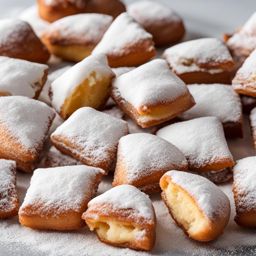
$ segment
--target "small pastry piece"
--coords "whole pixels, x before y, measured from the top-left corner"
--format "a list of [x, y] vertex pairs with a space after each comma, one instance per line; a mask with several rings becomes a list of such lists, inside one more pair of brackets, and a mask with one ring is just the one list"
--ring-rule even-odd
[[87, 1], [83, 0], [37, 0], [38, 7], [38, 11], [41, 18], [49, 22], [53, 22], [66, 16], [82, 13], [86, 12]]
[[227, 48], [224, 43], [217, 39], [213, 38], [202, 38], [181, 43], [177, 45], [171, 47], [166, 50], [163, 55], [168, 62], [173, 71], [187, 84], [200, 83], [219, 83], [230, 84], [231, 80], [231, 73], [234, 66], [233, 60]]
[[0, 159], [0, 219], [7, 218], [17, 215], [19, 206], [18, 196], [16, 186], [16, 164], [15, 162], [10, 160]]
[[188, 164], [186, 159], [182, 152], [173, 145], [165, 140], [153, 135], [145, 133], [128, 134], [121, 138], [118, 145], [117, 160], [113, 183], [111, 184], [114, 186], [125, 184], [129, 184], [134, 186], [146, 193], [151, 193], [160, 191], [159, 185], [159, 181], [162, 175], [166, 172], [173, 169], [182, 170], [188, 170]]
[[37, 99], [47, 79], [48, 67], [47, 65], [35, 63], [23, 60], [6, 57], [0, 56], [0, 96], [13, 95], [19, 95]]
[[240, 95], [243, 111], [244, 113], [248, 114], [250, 113], [252, 109], [256, 107], [256, 98], [244, 95]]
[[182, 112], [192, 107], [195, 103], [185, 84], [174, 74], [170, 70], [165, 60], [157, 59], [158, 60], [153, 60], [135, 69], [116, 78], [113, 83], [112, 93], [112, 97], [122, 110], [135, 121], [139, 125], [143, 128], [149, 127], [158, 124], [162, 123], [173, 118]]
[[162, 190], [162, 198], [168, 208], [170, 213], [176, 224], [182, 228], [185, 234], [189, 236], [190, 238], [201, 242], [212, 241], [222, 234], [224, 229], [228, 223], [230, 216], [230, 203], [228, 198], [220, 188], [205, 178], [191, 173], [176, 171], [170, 171], [163, 175], [160, 181], [160, 186]]
[[67, 118], [75, 111], [79, 108], [86, 106], [92, 107], [98, 109], [102, 107], [106, 102], [109, 96], [111, 88], [111, 82], [114, 75], [107, 63], [107, 58], [103, 55], [93, 55], [86, 58], [82, 61], [75, 65], [64, 73], [54, 81], [53, 81], [51, 85], [52, 103], [53, 106], [63, 119]]
[[187, 86], [196, 103], [193, 107], [179, 116], [183, 120], [188, 120], [200, 117], [211, 116], [215, 116], [222, 122], [226, 136], [231, 137], [242, 137], [243, 134], [242, 129], [242, 108], [240, 98], [234, 91], [230, 85], [218, 84], [196, 84]]
[[89, 202], [87, 211], [82, 216], [91, 231], [95, 231], [99, 239], [103, 242], [114, 246], [132, 248], [130, 249], [150, 251], [153, 248], [155, 241], [156, 218], [153, 206], [148, 196], [136, 188], [130, 185], [121, 185], [107, 191], [103, 194], [98, 196]]
[[118, 142], [120, 138], [128, 133], [127, 125], [125, 121], [116, 118], [88, 107], [84, 107], [76, 111], [71, 117], [55, 130], [55, 131], [51, 136], [52, 143], [62, 152], [71, 156], [85, 164], [101, 168], [107, 171], [111, 168], [112, 164], [115, 160]]
[[232, 85], [235, 91], [240, 94], [249, 96], [256, 97], [256, 50], [254, 50], [251, 54], [245, 61], [236, 74], [232, 81]]
[[87, 6], [86, 10], [87, 12], [96, 13], [100, 13], [110, 15], [114, 17], [114, 18], [116, 17], [123, 12], [127, 11], [126, 10], [126, 8], [124, 4], [121, 0], [88, 0], [87, 2]]
[[255, 149], [256, 149], [256, 106], [255, 109], [254, 107], [250, 113], [249, 119], [250, 121], [250, 127], [253, 140], [253, 144]]
[[79, 14], [66, 17], [56, 21], [49, 26], [47, 30], [43, 33], [42, 38], [43, 41], [51, 53], [65, 60], [78, 62], [82, 60], [86, 57], [90, 55], [92, 51], [101, 39], [105, 32], [108, 28], [113, 20], [111, 16], [107, 15], [92, 13], [94, 14]]
[[37, 163], [45, 141], [50, 127], [55, 115], [53, 110], [45, 104], [45, 103], [21, 96], [8, 96], [4, 97], [0, 97], [0, 158], [15, 160], [17, 164], [17, 168], [27, 172], [32, 171]]
[[153, 35], [153, 40], [157, 46], [162, 46], [175, 43], [181, 40], [185, 33], [185, 28], [182, 20], [180, 16], [175, 12], [167, 6], [164, 5], [155, 1], [137, 1], [128, 6], [128, 13], [148, 32]]
[[67, 155], [63, 154], [53, 146], [49, 149], [49, 150], [44, 156], [41, 162], [40, 163], [40, 167], [45, 168], [62, 166], [81, 165], [81, 163], [77, 160]]
[[109, 65], [112, 67], [134, 67], [142, 64], [148, 61], [155, 56], [155, 51], [154, 44], [152, 39], [152, 35], [147, 32], [135, 21], [127, 13], [123, 13], [116, 18], [104, 35], [102, 39], [93, 51], [93, 54], [97, 53], [101, 53], [105, 54], [108, 58]]
[[95, 194], [104, 171], [98, 168], [81, 165], [76, 166], [70, 166], [40, 169], [35, 170], [33, 175], [23, 203], [19, 211], [19, 220], [21, 225], [36, 229], [63, 230], [74, 230], [80, 228], [82, 225], [81, 214], [87, 209], [87, 205], [90, 200]]
[[232, 167], [234, 165], [234, 161], [229, 149], [224, 135], [223, 128], [219, 120], [215, 117], [204, 117], [177, 123], [169, 125], [161, 129], [157, 133], [157, 135], [168, 141], [173, 144], [179, 149], [181, 150], [187, 159], [189, 164], [189, 170], [199, 172], [212, 171], [221, 171], [226, 168]]
[[47, 62], [50, 56], [49, 52], [36, 35], [30, 25], [26, 22], [22, 20], [14, 19], [2, 19], [0, 22], [0, 55], [15, 58], [22, 59], [34, 62], [45, 63]]

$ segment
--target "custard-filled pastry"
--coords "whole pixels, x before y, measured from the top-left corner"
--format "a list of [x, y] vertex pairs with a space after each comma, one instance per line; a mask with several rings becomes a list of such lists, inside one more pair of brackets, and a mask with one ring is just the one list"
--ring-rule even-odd
[[146, 193], [151, 193], [160, 191], [159, 185], [159, 181], [163, 174], [168, 171], [173, 169], [180, 170], [188, 170], [188, 165], [187, 160], [181, 151], [173, 145], [165, 140], [155, 135], [144, 133], [128, 134], [121, 138], [118, 145], [117, 160], [114, 178], [112, 185], [115, 186], [123, 184], [129, 184], [134, 186]]
[[185, 84], [170, 70], [166, 61], [160, 59], [156, 59], [116, 78], [113, 83], [112, 92], [112, 97], [122, 110], [129, 116], [139, 125], [143, 128], [145, 128], [165, 122], [173, 118], [192, 107], [195, 103]]
[[230, 85], [218, 84], [194, 84], [192, 85], [188, 85], [188, 88], [196, 103], [197, 104], [179, 116], [183, 120], [188, 120], [200, 117], [213, 116], [217, 117], [221, 121], [223, 125], [226, 136], [231, 137], [242, 137], [243, 134], [242, 129], [242, 109], [241, 102], [240, 98]]
[[147, 31], [152, 34], [154, 42], [155, 42], [156, 46], [162, 46], [175, 43], [181, 40], [185, 33], [185, 28], [182, 20], [180, 16], [175, 12], [167, 6], [164, 5], [155, 1], [137, 1], [128, 6], [128, 13]]
[[256, 98], [249, 96], [244, 95], [240, 95], [242, 106], [243, 112], [247, 114], [249, 114], [250, 113], [252, 109], [256, 107]]
[[254, 13], [242, 27], [242, 28], [238, 29], [234, 34], [227, 39], [226, 43], [236, 63], [236, 67], [237, 67], [241, 66], [244, 61], [251, 53], [255, 48], [256, 50], [256, 13]]
[[31, 172], [34, 168], [38, 161], [50, 127], [55, 115], [54, 110], [45, 104], [45, 103], [21, 96], [7, 96], [5, 97], [0, 97], [0, 158], [15, 160], [18, 168], [26, 172]]
[[0, 56], [0, 96], [15, 95], [25, 96], [31, 98], [37, 99], [47, 79], [48, 69], [48, 65], [40, 64], [23, 60]]
[[87, 205], [90, 200], [96, 193], [103, 174], [103, 170], [98, 168], [81, 165], [74, 166], [69, 166], [40, 169], [35, 170], [31, 179], [30, 186], [27, 191], [24, 201], [19, 211], [19, 220], [21, 225], [35, 229], [58, 230], [72, 230], [79, 229], [83, 223], [81, 219], [82, 213], [87, 209]]
[[8, 218], [17, 215], [18, 211], [19, 205], [18, 195], [16, 185], [16, 165], [15, 161], [0, 159], [0, 219]]
[[86, 12], [87, 1], [83, 0], [37, 0], [38, 12], [41, 18], [49, 22], [53, 22], [66, 16], [82, 13]]
[[51, 53], [65, 60], [78, 62], [82, 60], [86, 57], [90, 55], [92, 51], [101, 39], [113, 20], [111, 16], [107, 15], [92, 13], [94, 14], [79, 14], [66, 17], [56, 21], [49, 26], [42, 35], [42, 40], [45, 44]]
[[209, 171], [221, 171], [226, 168], [232, 167], [234, 165], [234, 161], [229, 149], [225, 138], [223, 129], [222, 125], [219, 120], [215, 117], [202, 117], [187, 121], [185, 121], [169, 125], [157, 131], [157, 135], [168, 141], [174, 145], [183, 152], [188, 161], [190, 171], [202, 172]]
[[22, 20], [14, 19], [2, 19], [0, 22], [0, 55], [15, 58], [22, 59], [34, 62], [45, 63], [49, 60], [50, 55], [46, 47], [42, 43], [28, 23]]
[[256, 192], [256, 186], [255, 182], [256, 176], [256, 157], [254, 156], [239, 159], [233, 169], [233, 192], [236, 210], [235, 220], [237, 224], [246, 227], [256, 228], [256, 202], [255, 204], [256, 196], [255, 198]]
[[118, 142], [120, 138], [128, 133], [128, 128], [126, 122], [88, 107], [85, 107], [78, 110], [67, 120], [60, 126], [55, 131], [51, 136], [51, 140], [55, 147], [65, 154], [67, 154], [71, 156], [85, 164], [92, 166], [99, 167], [107, 171], [111, 168], [116, 156]]
[[163, 175], [160, 181], [160, 186], [162, 190], [162, 198], [168, 209], [170, 214], [178, 226], [182, 228], [185, 234], [189, 236], [192, 239], [202, 242], [207, 242], [215, 239], [222, 234], [230, 218], [230, 203], [228, 198], [224, 192], [216, 185], [204, 177], [186, 172], [177, 171], [170, 171]]
[[78, 109], [86, 106], [98, 109], [104, 106], [110, 94], [111, 86], [111, 82], [114, 76], [114, 74], [108, 65], [107, 60], [105, 56], [100, 54], [101, 55], [92, 55], [86, 58], [72, 67], [62, 74], [62, 75], [52, 82], [51, 87], [52, 106], [53, 106], [63, 119], [67, 118], [74, 112]]
[[235, 91], [240, 94], [249, 96], [256, 97], [256, 50], [254, 50], [251, 54], [245, 61], [241, 67], [238, 70], [235, 76], [232, 81], [232, 85]]
[[230, 84], [231, 80], [231, 73], [234, 66], [234, 62], [230, 54], [228, 49], [225, 44], [218, 39], [214, 38], [202, 38], [181, 43], [171, 47], [166, 50], [163, 55], [168, 62], [171, 68], [186, 84], [201, 83], [219, 83]]
[[148, 196], [133, 186], [129, 185], [121, 185], [113, 188], [91, 200], [88, 204], [88, 209], [82, 216], [91, 231], [95, 231], [99, 239], [103, 242], [114, 246], [130, 248], [132, 249], [149, 251], [153, 248], [155, 241], [156, 218], [153, 206]]
[[152, 35], [147, 32], [130, 16], [126, 13], [123, 13], [118, 16], [110, 26], [97, 46], [93, 49], [93, 54], [98, 53], [102, 53], [106, 55], [108, 59], [109, 65], [112, 67], [133, 67], [138, 66], [148, 61], [155, 56], [155, 52], [154, 43], [152, 39]]
[[254, 148], [256, 149], [256, 106], [255, 109], [254, 107], [250, 113], [249, 117], [250, 125], [251, 133], [252, 135]]

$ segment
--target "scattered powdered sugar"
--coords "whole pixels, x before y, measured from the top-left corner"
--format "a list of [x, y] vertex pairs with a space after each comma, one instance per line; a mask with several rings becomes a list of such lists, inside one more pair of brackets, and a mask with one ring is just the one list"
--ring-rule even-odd
[[214, 116], [219, 118], [222, 123], [231, 122], [240, 122], [242, 118], [242, 114], [241, 103], [240, 98], [237, 93], [235, 93], [233, 89], [230, 85], [218, 84], [195, 84], [191, 85], [188, 85], [188, 88], [196, 103], [197, 104], [187, 111], [181, 114], [179, 117], [185, 120], [191, 119], [199, 117], [210, 116]]
[[45, 35], [53, 38], [57, 37], [57, 40], [63, 41], [64, 44], [66, 39], [69, 44], [78, 44], [91, 43], [95, 44], [99, 42], [106, 31], [114, 19], [111, 16], [102, 14], [92, 13], [87, 13], [85, 14], [79, 14], [68, 16], [58, 20], [51, 24], [45, 33]]
[[173, 145], [165, 140], [153, 135], [146, 133], [137, 133], [131, 134], [125, 136], [120, 139], [118, 147], [118, 156], [123, 163], [126, 168], [126, 172], [125, 176], [127, 177], [128, 183], [142, 177], [147, 176], [155, 172], [162, 171], [167, 171], [171, 169], [171, 168], [176, 169], [180, 168], [184, 169], [187, 165], [187, 161], [185, 157], [182, 152]]
[[47, 65], [40, 64], [23, 60], [5, 57], [1, 55], [0, 60], [0, 92], [9, 94], [13, 95], [17, 95], [26, 96], [32, 98], [36, 95], [35, 94], [40, 88], [42, 84], [42, 80], [48, 68]]
[[224, 134], [222, 125], [219, 120], [215, 117], [202, 117], [187, 121], [185, 121], [169, 125], [161, 129], [157, 133], [157, 135], [165, 139], [173, 144], [184, 153], [190, 165], [194, 167], [200, 168], [204, 166], [220, 159], [233, 159], [228, 147]]
[[246, 211], [255, 211], [256, 209], [256, 157], [254, 156], [250, 156], [252, 157], [248, 157], [238, 160], [236, 165], [234, 166], [233, 171], [234, 182], [233, 186], [236, 192], [236, 201], [237, 207], [239, 212]]
[[[65, 72], [62, 75], [52, 82], [51, 86], [52, 94], [52, 104], [55, 109], [59, 112], [67, 97], [70, 96], [77, 87], [94, 72], [96, 77], [107, 76], [112, 76], [113, 74], [112, 70], [108, 65], [106, 56], [102, 54], [96, 54], [90, 56], [73, 66]], [[92, 76], [92, 84], [93, 86], [94, 80]]]
[[138, 217], [142, 217], [146, 219], [150, 219], [150, 220], [154, 219], [154, 212], [151, 200], [148, 196], [135, 187], [130, 185], [119, 185], [94, 198], [88, 203], [88, 207], [89, 207], [100, 204], [111, 204], [111, 206], [115, 209], [119, 210], [124, 209], [130, 209], [135, 210]]
[[32, 151], [37, 149], [38, 145], [41, 145], [48, 131], [50, 125], [54, 117], [54, 110], [49, 107], [45, 103], [31, 99], [21, 96], [7, 96], [5, 97], [0, 97], [0, 123], [4, 125], [9, 132], [21, 145], [27, 149]]
[[128, 13], [137, 21], [142, 24], [152, 24], [160, 22], [178, 22], [180, 21], [180, 17], [178, 16], [176, 12], [169, 7], [158, 2], [148, 1], [137, 1], [139, 2], [135, 2], [132, 4], [128, 5]]
[[93, 54], [97, 53], [112, 54], [116, 54], [118, 55], [125, 51], [127, 47], [138, 43], [145, 40], [152, 40], [152, 35], [145, 31], [138, 23], [133, 20], [133, 18], [126, 13], [122, 13], [115, 19], [109, 28], [104, 35], [102, 39], [93, 51]]
[[157, 59], [149, 62], [135, 69], [116, 78], [113, 83], [113, 88], [117, 90], [121, 97], [137, 108], [145, 108], [152, 105], [167, 103], [171, 102], [189, 92], [185, 84], [170, 70], [166, 61], [161, 59]]
[[74, 166], [68, 166], [51, 168], [39, 169], [35, 170], [31, 179], [30, 186], [27, 191], [24, 201], [19, 211], [21, 215], [26, 209], [28, 207], [34, 206], [36, 212], [42, 216], [47, 215], [49, 211], [53, 211], [57, 215], [66, 211], [71, 210], [79, 212], [84, 201], [85, 200], [89, 200], [91, 193], [94, 188], [95, 181], [98, 174], [102, 173], [102, 170], [98, 168], [81, 165]]
[[[219, 68], [219, 65], [224, 62], [233, 62], [232, 58], [226, 46], [219, 39], [213, 38], [202, 38], [181, 43], [171, 47], [165, 50], [164, 56], [170, 64], [177, 74], [188, 72], [199, 71], [197, 70], [216, 72], [222, 72], [223, 70]], [[204, 63], [208, 65], [208, 67], [203, 67]]]

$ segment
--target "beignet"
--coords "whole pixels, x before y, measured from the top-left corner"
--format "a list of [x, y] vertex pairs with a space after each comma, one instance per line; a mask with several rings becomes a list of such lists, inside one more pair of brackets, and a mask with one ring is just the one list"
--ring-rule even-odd
[[130, 185], [121, 185], [107, 191], [105, 193], [98, 196], [89, 202], [87, 211], [82, 216], [91, 231], [95, 231], [99, 239], [103, 242], [114, 246], [131, 248], [137, 250], [150, 250], [154, 247], [155, 239], [156, 219], [153, 206], [148, 196], [136, 188]]
[[189, 236], [192, 239], [202, 242], [207, 242], [215, 239], [222, 234], [224, 229], [228, 223], [230, 216], [230, 203], [228, 197], [213, 183], [207, 179], [198, 175], [179, 171], [169, 171], [161, 177], [160, 184], [162, 191], [162, 198], [168, 208], [170, 213], [176, 224], [182, 228], [185, 234]]

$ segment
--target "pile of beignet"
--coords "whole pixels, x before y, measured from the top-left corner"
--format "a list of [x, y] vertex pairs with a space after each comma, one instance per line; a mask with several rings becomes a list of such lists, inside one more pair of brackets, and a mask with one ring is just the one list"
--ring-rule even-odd
[[[119, 0], [37, 0], [40, 17], [49, 22], [42, 33], [35, 33], [30, 24], [22, 20], [8, 19], [0, 20], [0, 202], [0, 218], [8, 218], [18, 214], [20, 224], [29, 228], [66, 231], [78, 229], [86, 224], [91, 231], [95, 231], [100, 241], [114, 246], [149, 251], [155, 245], [157, 216], [149, 195], [161, 192], [162, 199], [170, 213], [171, 217], [187, 236], [194, 240], [204, 242], [214, 240], [222, 234], [230, 219], [230, 203], [228, 198], [217, 185], [233, 180], [233, 189], [236, 211], [235, 221], [241, 226], [256, 228], [256, 157], [252, 156], [236, 161], [229, 149], [226, 138], [243, 137], [243, 119], [242, 106], [246, 101], [241, 101], [239, 94], [256, 98], [256, 14], [237, 32], [225, 42], [215, 38], [204, 38], [178, 43], [185, 34], [185, 26], [180, 16], [170, 8], [155, 1], [139, 1], [127, 7]], [[16, 183], [16, 170], [33, 173], [24, 201], [19, 204]], [[98, 195], [98, 187], [105, 175], [113, 175], [112, 189]], [[52, 65], [50, 54], [67, 61], [75, 61], [53, 71], [46, 64]], [[256, 145], [256, 108], [251, 111], [250, 118], [254, 145]], [[156, 46], [167, 46], [161, 57], [156, 58]], [[251, 45], [243, 44], [245, 36], [251, 39]]]

